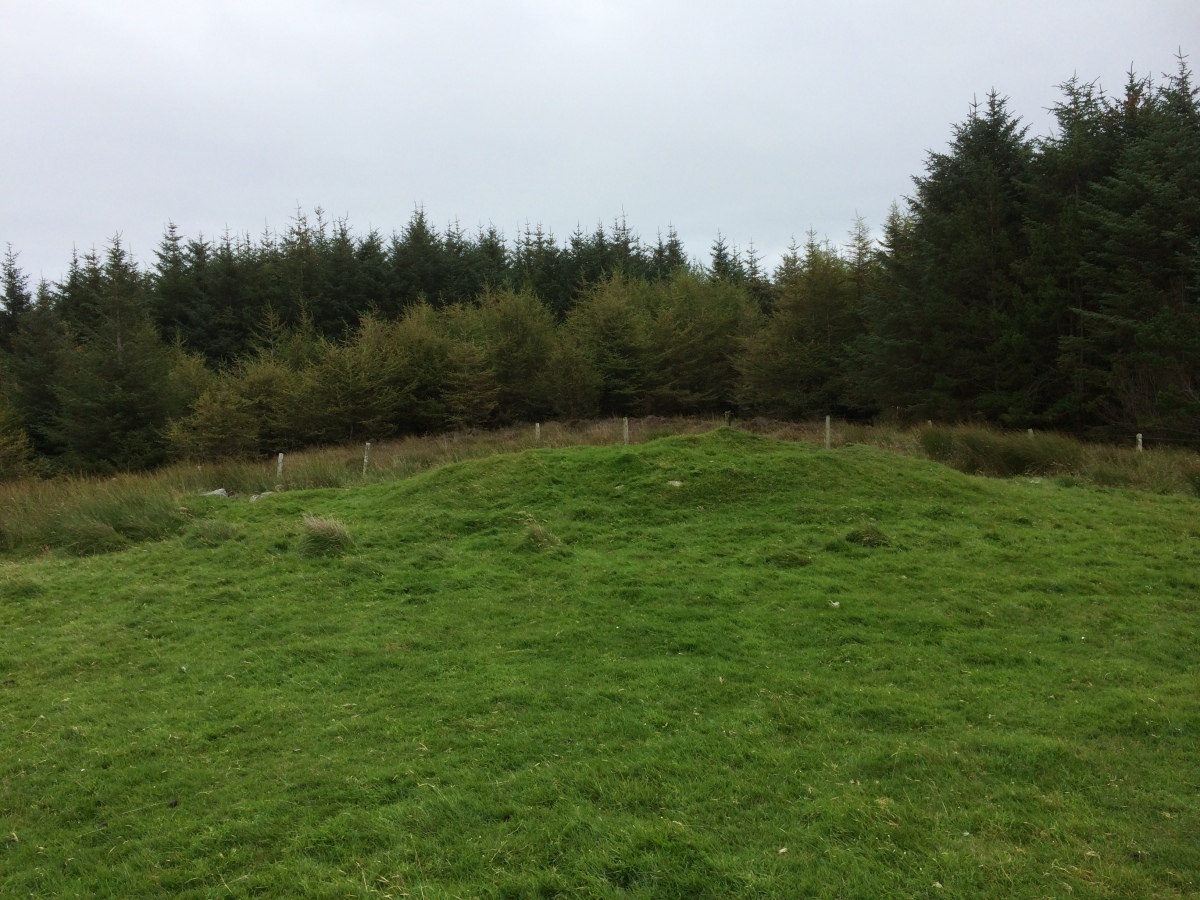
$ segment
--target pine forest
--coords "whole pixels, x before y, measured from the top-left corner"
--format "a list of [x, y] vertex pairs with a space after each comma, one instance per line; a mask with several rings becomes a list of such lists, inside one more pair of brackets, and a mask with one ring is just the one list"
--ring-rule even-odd
[[1143, 433], [1147, 441], [1200, 446], [1200, 107], [1190, 71], [1182, 60], [1174, 75], [1157, 81], [1133, 75], [1117, 97], [1077, 78], [1064, 83], [1051, 135], [1035, 139], [1001, 94], [991, 93], [955, 128], [948, 148], [930, 154], [909, 195], [895, 205], [877, 235], [859, 219], [841, 244], [809, 232], [769, 271], [754, 248], [739, 249], [720, 235], [702, 257], [690, 256], [672, 229], [648, 241], [622, 220], [562, 238], [532, 226], [512, 239], [493, 228], [438, 227], [418, 208], [400, 233], [355, 232], [346, 220], [298, 212], [284, 233], [189, 238], [170, 226], [147, 265], [137, 263], [117, 236], [103, 249], [76, 255], [61, 282], [33, 284], [12, 245], [4, 258], [0, 331], [0, 476], [149, 469], [174, 458], [207, 459], [262, 455], [314, 445], [553, 419], [723, 413], [746, 417], [965, 422], [1053, 430], [1099, 439]]

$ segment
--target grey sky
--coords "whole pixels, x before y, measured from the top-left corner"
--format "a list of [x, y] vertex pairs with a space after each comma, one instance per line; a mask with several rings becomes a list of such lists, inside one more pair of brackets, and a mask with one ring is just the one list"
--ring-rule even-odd
[[512, 0], [431, 3], [360, 0], [89, 2], [0, 0], [0, 243], [12, 242], [27, 273], [58, 278], [75, 247], [103, 247], [116, 231], [145, 263], [171, 219], [188, 235], [284, 228], [297, 206], [347, 216], [355, 229], [400, 230], [418, 203], [439, 226], [454, 217], [470, 229], [492, 221], [511, 237], [526, 221], [543, 223], [560, 236], [622, 213], [645, 238], [673, 223], [693, 255], [705, 254], [718, 229], [743, 248], [751, 239], [770, 260], [810, 227], [840, 242], [857, 210], [876, 228], [894, 199], [908, 192], [928, 150], [942, 148], [973, 97], [997, 87], [1038, 134], [1047, 132], [1057, 84], [1076, 73], [1117, 92], [1131, 63], [1142, 74], [1173, 70], [1175, 52], [1200, 53], [1200, 3], [1195, 0], [1092, 0], [749, 2], [742, 3]]

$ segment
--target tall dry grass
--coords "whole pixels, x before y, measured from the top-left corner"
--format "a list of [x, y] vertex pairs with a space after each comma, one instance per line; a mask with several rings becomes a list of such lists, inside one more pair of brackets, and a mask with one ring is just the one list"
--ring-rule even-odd
[[[539, 441], [532, 426], [407, 438], [374, 444], [365, 475], [361, 445], [317, 448], [286, 455], [282, 480], [276, 477], [276, 459], [197, 464], [181, 462], [153, 472], [105, 478], [24, 479], [0, 484], [0, 551], [16, 554], [53, 550], [82, 555], [110, 551], [138, 542], [173, 535], [219, 502], [201, 495], [222, 487], [235, 499], [267, 491], [352, 486], [402, 479], [450, 463], [540, 447], [553, 448], [620, 443], [623, 439], [621, 419], [542, 424]], [[1010, 432], [979, 426], [933, 426], [910, 429], [889, 425], [871, 426], [834, 422], [831, 445], [867, 444], [904, 455], [929, 458], [965, 472], [1000, 477], [1025, 476], [1057, 477], [1061, 483], [1130, 488], [1165, 493], [1200, 494], [1200, 455], [1186, 450], [1153, 448], [1139, 454], [1134, 448], [1084, 443], [1063, 435]], [[635, 444], [670, 435], [703, 433], [723, 424], [723, 418], [650, 418], [630, 421], [630, 438]], [[824, 446], [824, 422], [787, 423], [756, 420], [735, 426], [770, 437]]]
[[[542, 424], [539, 441], [532, 426], [407, 438], [373, 444], [365, 475], [362, 445], [315, 448], [285, 455], [282, 479], [277, 476], [277, 460], [231, 460], [215, 463], [177, 463], [149, 473], [126, 474], [110, 478], [30, 478], [0, 483], [0, 552], [31, 553], [54, 549], [80, 555], [116, 550], [135, 542], [158, 539], [178, 532], [217, 501], [201, 495], [222, 488], [235, 498], [281, 489], [338, 488], [401, 479], [450, 463], [539, 447], [556, 448], [617, 443], [624, 439], [621, 419]], [[651, 419], [630, 421], [631, 441], [641, 442], [672, 434], [702, 433], [716, 427], [722, 420], [705, 418]]]

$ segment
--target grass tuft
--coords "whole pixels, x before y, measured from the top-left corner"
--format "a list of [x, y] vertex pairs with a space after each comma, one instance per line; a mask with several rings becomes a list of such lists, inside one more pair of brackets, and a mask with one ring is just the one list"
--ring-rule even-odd
[[763, 557], [763, 564], [777, 568], [799, 568], [806, 567], [812, 564], [812, 557], [795, 549], [781, 549], [766, 553]]
[[129, 541], [108, 523], [88, 518], [84, 518], [74, 521], [60, 524], [56, 530], [60, 545], [72, 555], [86, 556], [110, 552], [123, 549], [129, 545]]
[[237, 532], [236, 526], [223, 520], [217, 519], [205, 519], [197, 522], [188, 528], [184, 539], [187, 546], [194, 548], [210, 548], [215, 547], [233, 538]]
[[876, 526], [868, 524], [855, 529], [848, 533], [844, 539], [848, 543], [867, 548], [875, 548], [889, 546], [891, 542], [885, 533]]
[[524, 512], [523, 519], [525, 525], [524, 538], [525, 545], [530, 549], [541, 552], [548, 552], [561, 550], [563, 546], [563, 541], [547, 529], [530, 514]]
[[305, 532], [301, 547], [303, 555], [313, 557], [342, 555], [352, 548], [354, 541], [348, 528], [341, 522], [335, 518], [306, 515], [303, 519]]

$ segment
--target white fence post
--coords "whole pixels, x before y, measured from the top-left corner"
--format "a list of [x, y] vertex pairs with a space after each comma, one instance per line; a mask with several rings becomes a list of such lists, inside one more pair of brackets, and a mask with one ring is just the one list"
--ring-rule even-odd
[[535, 442], [540, 444], [541, 440], [541, 428], [540, 423], [535, 423]]
[[284, 459], [284, 453], [280, 452], [278, 455], [277, 468], [277, 481], [282, 482]]
[[1143, 436], [1140, 432], [1136, 436], [1136, 448], [1139, 453], [1143, 452]]
[[364, 476], [366, 475], [369, 461], [371, 444], [369, 441], [365, 443], [362, 472]]

